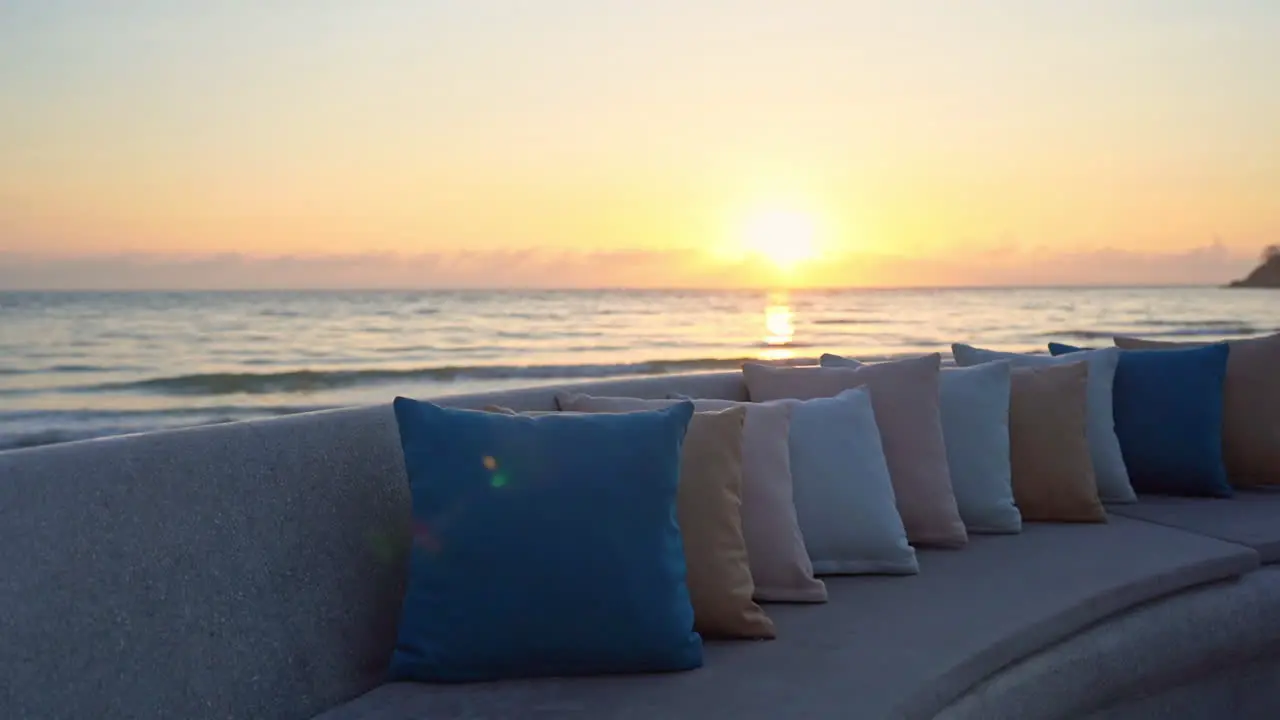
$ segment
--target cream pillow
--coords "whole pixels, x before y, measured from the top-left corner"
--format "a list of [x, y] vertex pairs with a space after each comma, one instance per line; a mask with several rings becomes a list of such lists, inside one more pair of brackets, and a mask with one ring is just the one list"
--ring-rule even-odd
[[940, 413], [940, 353], [923, 357], [851, 368], [811, 367], [777, 367], [749, 362], [742, 367], [750, 398], [759, 402], [790, 398], [803, 400], [835, 396], [845, 390], [865, 386], [869, 390], [900, 514], [910, 542], [916, 545], [958, 547], [967, 543], [967, 532], [959, 513], [951, 482]]
[[[687, 583], [695, 618], [695, 630], [707, 638], [742, 638], [767, 639], [776, 637], [775, 625], [753, 599], [754, 589], [740, 517], [742, 481], [741, 448], [746, 411], [742, 407], [716, 412], [696, 412], [691, 420], [682, 446], [677, 508], [687, 570]], [[517, 414], [505, 408], [490, 406], [485, 410]]]
[[[756, 600], [788, 602], [826, 602], [826, 585], [816, 577], [801, 534], [793, 499], [793, 488], [789, 457], [790, 407], [738, 403], [746, 408], [742, 439], [738, 447], [742, 464], [742, 496], [741, 521]], [[627, 412], [665, 407], [681, 401], [594, 397], [580, 394], [559, 393], [556, 400], [561, 410], [583, 412]], [[724, 403], [695, 401], [695, 410], [723, 410]]]
[[1088, 384], [1089, 362], [1083, 361], [1067, 364], [1014, 367], [1011, 378], [1010, 439], [1013, 496], [1025, 521], [1087, 522], [1105, 522], [1107, 518], [1099, 497], [1088, 437]]

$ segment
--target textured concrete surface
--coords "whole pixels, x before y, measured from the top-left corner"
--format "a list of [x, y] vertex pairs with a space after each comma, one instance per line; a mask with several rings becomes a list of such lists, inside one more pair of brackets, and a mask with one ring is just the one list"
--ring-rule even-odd
[[[1280, 623], [1280, 613], [1274, 612], [1280, 595], [1280, 569], [1265, 568], [1236, 580], [1211, 584], [1145, 604], [1091, 628], [1007, 668], [980, 684], [938, 716], [938, 720], [1061, 720], [1084, 717], [1111, 720], [1126, 718], [1201, 718], [1207, 720], [1280, 717]], [[1255, 709], [1269, 707], [1271, 714], [1258, 714]], [[1270, 685], [1259, 680], [1271, 676]]]

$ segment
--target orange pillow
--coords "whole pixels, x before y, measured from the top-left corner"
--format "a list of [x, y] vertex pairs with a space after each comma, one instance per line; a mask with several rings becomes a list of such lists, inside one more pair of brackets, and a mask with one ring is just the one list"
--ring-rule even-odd
[[1010, 440], [1012, 483], [1015, 501], [1025, 521], [1105, 522], [1107, 517], [1099, 497], [1087, 434], [1087, 386], [1089, 366], [1087, 361], [1059, 365], [1014, 367], [1011, 375]]

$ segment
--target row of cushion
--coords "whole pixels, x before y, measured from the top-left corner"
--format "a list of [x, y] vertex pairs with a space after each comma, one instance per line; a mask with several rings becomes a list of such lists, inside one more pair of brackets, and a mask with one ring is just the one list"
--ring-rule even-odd
[[[1040, 355], [1024, 355], [980, 349], [965, 344], [953, 344], [952, 349], [957, 365], [968, 366], [1002, 360], [1018, 368], [1044, 368], [1085, 361], [1088, 375], [1086, 390], [1087, 434], [1090, 456], [1100, 497], [1106, 502], [1133, 502], [1135, 498], [1113, 422], [1113, 383], [1119, 361], [1119, 351], [1114, 348], [1095, 351], [1081, 356], [1062, 358]], [[1053, 406], [1045, 406], [1041, 411], [1048, 412], [1054, 410]]]
[[[1113, 410], [1115, 429], [1132, 484], [1142, 492], [1228, 497], [1232, 494], [1222, 456], [1222, 409], [1229, 345], [1221, 343], [1204, 347], [1170, 350], [1121, 350], [1115, 375]], [[1081, 348], [1053, 343], [1048, 346], [1053, 355], [1068, 359], [1089, 353]]]
[[[940, 412], [948, 475], [960, 515], [969, 533], [1017, 533], [1023, 521], [1096, 521], [1104, 519], [1086, 439], [1086, 394], [1089, 366], [1078, 362], [1040, 368], [1016, 368], [1006, 361], [994, 361], [971, 367], [942, 369], [940, 376]], [[824, 354], [822, 367], [870, 367], [848, 358]]]
[[1090, 364], [1090, 442], [1101, 496], [1107, 502], [1125, 502], [1124, 485], [1144, 493], [1220, 497], [1230, 496], [1233, 490], [1280, 485], [1280, 343], [1279, 333], [1261, 337], [1223, 341], [1175, 342], [1116, 337], [1114, 348], [1088, 350], [1059, 343], [1049, 343], [1050, 355], [1018, 355], [981, 350], [964, 345], [952, 345], [957, 365], [969, 365], [1003, 358], [1019, 365], [1043, 365], [1087, 359]]
[[[744, 367], [753, 398], [765, 392], [817, 395], [811, 398], [780, 397], [749, 403], [714, 400], [602, 398], [562, 393], [557, 399], [562, 413], [519, 415], [493, 407], [489, 416], [397, 399], [396, 407], [420, 530], [392, 676], [405, 679], [459, 680], [516, 675], [631, 671], [653, 660], [623, 634], [606, 648], [561, 632], [556, 642], [593, 661], [591, 669], [546, 661], [551, 646], [515, 648], [516, 655], [537, 660], [517, 668], [483, 661], [477, 647], [498, 658], [502, 642], [512, 643], [512, 628], [464, 615], [493, 584], [466, 575], [467, 566], [448, 562], [454, 553], [475, 560], [540, 534], [538, 522], [556, 523], [551, 515], [513, 520], [509, 500], [526, 511], [542, 506], [537, 484], [559, 481], [562, 492], [584, 492], [583, 467], [567, 461], [559, 434], [581, 424], [580, 452], [605, 482], [647, 483], [635, 473], [655, 473], [650, 464], [604, 455], [617, 446], [592, 440], [588, 429], [597, 418], [625, 419], [693, 407], [679, 450], [674, 525], [681, 538], [688, 601], [650, 577], [644, 594], [631, 587], [624, 602], [617, 574], [655, 561], [626, 553], [640, 536], [632, 523], [627, 538], [589, 539], [617, 550], [619, 566], [582, 568], [581, 552], [559, 548], [599, 594], [592, 606], [618, 611], [639, 601], [669, 608], [686, 601], [693, 610], [693, 631], [709, 637], [770, 638], [776, 633], [759, 601], [824, 602], [827, 596], [821, 576], [832, 574], [913, 574], [920, 570], [903, 517], [914, 517], [915, 544], [960, 547], [968, 533], [952, 490], [940, 399], [945, 396], [982, 409], [982, 421], [957, 424], [971, 433], [952, 440], [968, 459], [995, 469], [993, 476], [972, 472], [987, 488], [965, 495], [981, 532], [1018, 532], [1022, 523], [1010, 487], [1009, 454], [1010, 369], [1005, 363], [948, 372], [947, 392], [942, 391], [939, 355], [855, 368], [801, 368], [776, 378], [768, 365]], [[563, 534], [578, 513], [594, 512], [605, 535], [615, 529], [614, 514], [628, 512], [629, 504], [609, 505], [607, 495], [594, 494], [588, 507], [559, 498], [566, 521], [556, 528]], [[527, 607], [575, 605], [559, 591], [520, 592]], [[1083, 452], [1084, 373], [1065, 372], [1078, 400], [1079, 448]], [[667, 669], [680, 669], [687, 660], [674, 640], [663, 647]], [[823, 384], [800, 392], [768, 387], [777, 379]], [[467, 487], [454, 498], [428, 490], [432, 483]], [[519, 565], [526, 573], [555, 557], [537, 553]], [[509, 624], [516, 613], [490, 603], [488, 609]], [[515, 535], [470, 531], [482, 523], [488, 529], [499, 523]], [[654, 448], [636, 446], [635, 456], [653, 457]], [[467, 652], [441, 655], [441, 648], [468, 648]], [[559, 428], [538, 428], [552, 419], [566, 424]], [[455, 617], [456, 623], [432, 624], [437, 617]]]
[[[1226, 344], [1173, 352], [1052, 347], [1055, 356], [1013, 355], [954, 345], [957, 368], [942, 369], [940, 354], [870, 366], [828, 354], [820, 367], [783, 368], [749, 362], [742, 370], [751, 403], [718, 400], [603, 398], [561, 393], [560, 412], [538, 416], [451, 410], [400, 398], [395, 401], [419, 531], [392, 675], [399, 679], [460, 680], [527, 675], [687, 669], [701, 664], [700, 636], [771, 638], [776, 631], [758, 601], [824, 602], [823, 574], [918, 573], [914, 546], [962, 547], [969, 533], [1018, 533], [1023, 520], [1104, 522], [1103, 501], [1128, 503], [1171, 468], [1155, 449], [1172, 442], [1179, 467], [1197, 453], [1228, 443], [1221, 433]], [[1216, 494], [1176, 483], [1165, 490]], [[1219, 414], [1211, 413], [1215, 371]]]
[[[757, 601], [823, 602], [827, 594], [819, 576], [834, 574], [913, 574], [919, 571], [912, 545], [956, 548], [965, 545], [969, 533], [1018, 533], [1024, 520], [1097, 522], [1106, 519], [1096, 488], [1085, 431], [1088, 365], [1081, 362], [1053, 363], [1053, 367], [1012, 369], [1008, 362], [991, 362], [978, 367], [942, 369], [939, 354], [870, 366], [834, 356], [823, 357], [824, 368], [777, 368], [756, 363], [743, 366], [751, 403], [695, 399], [698, 414], [734, 406], [747, 408], [744, 436], [742, 530]], [[564, 392], [557, 397], [560, 409], [570, 412], [631, 412], [668, 407], [681, 399], [602, 398]], [[705, 563], [687, 542], [691, 587], [695, 568]], [[737, 618], [755, 617], [755, 605], [738, 607]], [[681, 483], [702, 484], [707, 480], [687, 472]], [[708, 518], [688, 513], [689, 527]]]
[[[733, 407], [746, 411], [742, 442], [742, 536], [756, 601], [823, 602], [827, 599], [826, 587], [815, 575], [859, 573], [912, 574], [918, 571], [918, 564], [895, 505], [895, 498], [869, 393], [862, 389], [851, 389], [833, 397], [803, 403], [791, 400], [751, 403], [701, 399], [693, 402], [699, 413]], [[684, 400], [644, 400], [624, 398], [597, 398], [576, 394], [559, 395], [559, 407], [568, 412], [629, 412], [666, 407]], [[703, 478], [686, 475], [681, 482], [701, 483]]]
[[[1280, 371], [1280, 333], [1267, 336], [1230, 341], [1223, 399], [1222, 440], [1223, 458], [1231, 486], [1241, 488], [1280, 485]], [[1202, 347], [1206, 343], [1170, 342], [1117, 337], [1114, 344], [1128, 350]]]

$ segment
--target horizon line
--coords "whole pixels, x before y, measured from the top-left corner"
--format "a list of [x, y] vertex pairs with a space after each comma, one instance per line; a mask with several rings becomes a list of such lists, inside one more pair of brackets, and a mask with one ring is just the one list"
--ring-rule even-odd
[[51, 294], [109, 293], [130, 294], [158, 293], [171, 294], [194, 293], [248, 294], [253, 293], [398, 293], [431, 292], [517, 293], [540, 292], [570, 293], [575, 292], [631, 292], [635, 293], [690, 292], [710, 293], [723, 292], [840, 292], [861, 291], [1010, 290], [1165, 289], [1208, 288], [1223, 289], [1249, 289], [1233, 287], [1225, 283], [1076, 283], [1071, 284], [913, 285], [881, 286], [801, 286], [757, 285], [726, 287], [683, 286], [651, 287], [602, 286], [596, 287], [490, 287], [474, 286], [398, 287], [261, 287], [227, 288], [205, 287], [175, 288], [92, 288], [0, 288], [0, 294], [38, 293]]

